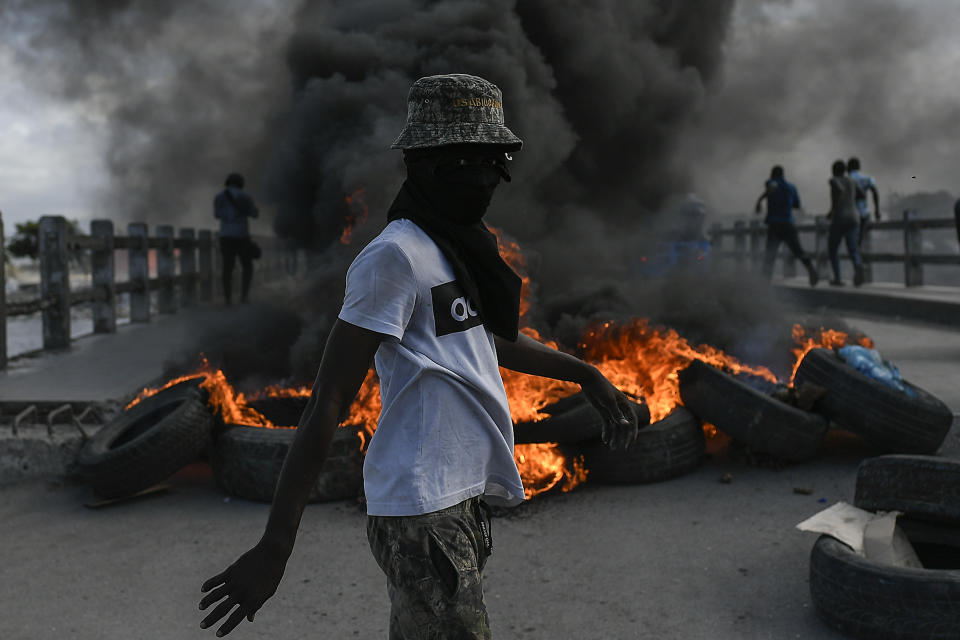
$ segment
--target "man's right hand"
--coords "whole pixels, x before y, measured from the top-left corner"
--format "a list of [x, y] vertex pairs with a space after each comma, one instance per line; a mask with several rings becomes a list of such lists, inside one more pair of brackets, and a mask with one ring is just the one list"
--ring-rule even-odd
[[201, 611], [213, 604], [219, 602], [215, 609], [202, 621], [200, 627], [205, 629], [214, 625], [229, 614], [226, 620], [218, 629], [216, 635], [222, 637], [234, 629], [245, 617], [252, 623], [255, 614], [268, 598], [275, 593], [284, 572], [289, 553], [279, 546], [266, 544], [263, 540], [244, 554], [223, 572], [207, 580], [200, 589], [206, 594], [198, 604]]

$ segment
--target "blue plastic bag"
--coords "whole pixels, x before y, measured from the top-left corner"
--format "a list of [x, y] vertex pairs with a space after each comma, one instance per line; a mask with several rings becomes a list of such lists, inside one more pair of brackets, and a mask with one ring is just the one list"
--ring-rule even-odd
[[904, 383], [898, 368], [893, 364], [883, 360], [878, 351], [860, 346], [852, 345], [840, 348], [836, 351], [846, 363], [862, 373], [884, 384], [900, 391], [913, 398], [917, 397], [916, 392]]

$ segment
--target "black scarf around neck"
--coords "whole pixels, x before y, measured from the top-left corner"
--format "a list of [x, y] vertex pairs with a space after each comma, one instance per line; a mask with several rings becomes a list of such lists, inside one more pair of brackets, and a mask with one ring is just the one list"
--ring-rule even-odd
[[436, 210], [422, 190], [409, 177], [403, 184], [388, 212], [388, 221], [404, 218], [412, 221], [430, 236], [452, 266], [457, 281], [474, 304], [487, 329], [504, 339], [515, 341], [518, 336], [521, 279], [500, 256], [497, 239], [481, 221], [471, 225], [458, 224]]

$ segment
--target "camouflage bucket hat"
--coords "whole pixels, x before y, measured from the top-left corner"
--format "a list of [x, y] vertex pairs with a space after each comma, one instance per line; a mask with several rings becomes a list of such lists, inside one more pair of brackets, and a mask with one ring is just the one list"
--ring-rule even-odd
[[497, 86], [477, 76], [461, 74], [449, 74], [419, 78], [411, 87], [408, 97], [408, 112], [406, 125], [390, 148], [417, 149], [436, 147], [453, 144], [472, 143], [505, 145], [511, 150], [520, 149], [523, 141], [505, 126], [501, 91]]

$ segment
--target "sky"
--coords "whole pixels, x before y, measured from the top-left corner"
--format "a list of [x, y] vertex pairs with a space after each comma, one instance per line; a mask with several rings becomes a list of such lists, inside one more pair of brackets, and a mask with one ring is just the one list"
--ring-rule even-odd
[[[960, 43], [955, 36], [955, 25], [960, 23], [960, 2], [929, 0], [782, 0], [774, 1], [742, 0], [735, 5], [723, 49], [723, 60], [717, 80], [707, 87], [697, 114], [679, 135], [673, 160], [692, 178], [692, 187], [715, 215], [727, 216], [749, 212], [772, 165], [781, 163], [799, 189], [807, 213], [823, 213], [828, 207], [827, 177], [833, 160], [859, 154], [865, 171], [876, 176], [883, 202], [892, 194], [943, 190], [960, 193], [960, 176], [956, 175], [955, 141], [960, 137]], [[54, 213], [85, 221], [99, 216], [112, 176], [108, 168], [112, 123], [89, 101], [70, 100], [25, 76], [7, 38], [0, 45], [0, 210], [10, 236], [14, 223]], [[270, 228], [264, 219], [254, 231]], [[221, 185], [210, 184], [211, 195]]]

